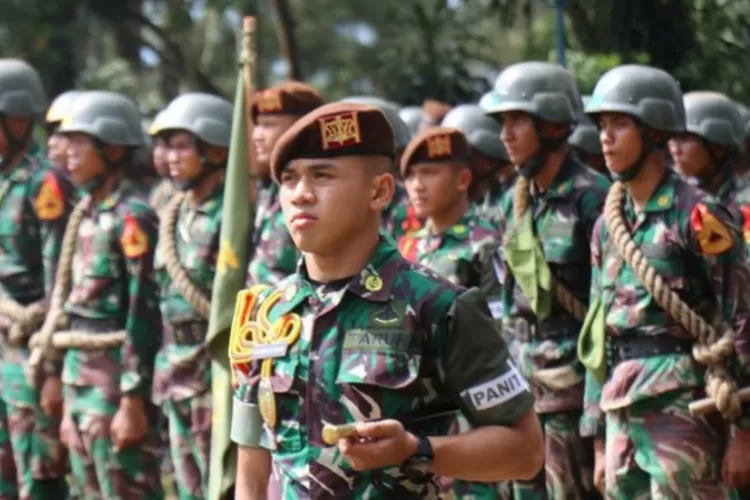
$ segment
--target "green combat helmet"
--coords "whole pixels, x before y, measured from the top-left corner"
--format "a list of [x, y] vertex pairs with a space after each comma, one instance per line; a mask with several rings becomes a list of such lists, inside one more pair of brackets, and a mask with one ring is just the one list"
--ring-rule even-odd
[[452, 108], [442, 120], [440, 126], [454, 128], [462, 132], [473, 148], [486, 157], [497, 160], [510, 161], [505, 148], [499, 137], [501, 130], [499, 123], [486, 115], [484, 111], [480, 106], [472, 104], [465, 104]]
[[[602, 150], [598, 128], [588, 116], [584, 114], [568, 140], [569, 144], [581, 150], [589, 155], [602, 155]], [[583, 96], [582, 100], [585, 107], [591, 96]]]
[[417, 133], [418, 128], [423, 116], [423, 111], [421, 107], [417, 106], [409, 106], [400, 109], [399, 114], [400, 117], [407, 126], [409, 130], [412, 137]]
[[34, 120], [44, 115], [47, 104], [46, 96], [39, 73], [31, 66], [24, 61], [13, 59], [0, 59], [0, 125], [5, 133], [7, 144], [7, 150], [5, 155], [0, 155], [0, 169], [5, 168], [17, 156], [24, 150], [31, 138], [33, 131], [33, 125], [29, 125], [19, 138], [10, 133], [5, 116]]
[[[666, 72], [660, 69], [643, 65], [624, 65], [611, 69], [601, 77], [597, 83], [591, 98], [587, 104], [585, 111], [594, 121], [598, 121], [598, 115], [605, 112], [622, 113], [630, 116], [646, 127], [673, 135], [685, 132], [685, 112], [682, 95], [678, 82]], [[640, 158], [623, 172], [617, 173], [611, 171], [612, 179], [620, 181], [629, 181], [637, 176], [650, 153], [660, 145], [655, 144], [644, 130], [641, 134], [644, 146]]]
[[186, 93], [174, 99], [158, 117], [159, 132], [166, 132], [180, 130], [187, 131], [206, 144], [221, 147], [228, 147], [230, 142], [233, 110], [233, 106], [229, 101], [214, 95], [203, 93]]
[[0, 59], [0, 114], [22, 118], [35, 119], [44, 115], [47, 105], [47, 98], [38, 72], [31, 66], [24, 61], [13, 59]]
[[384, 113], [394, 132], [395, 144], [397, 150], [402, 151], [406, 148], [413, 135], [408, 125], [404, 122], [400, 116], [399, 106], [395, 103], [377, 97], [367, 96], [352, 96], [341, 100], [344, 102], [352, 102], [370, 106], [380, 109]]
[[107, 91], [89, 91], [78, 98], [70, 112], [62, 121], [59, 129], [59, 133], [80, 133], [85, 134], [103, 143], [122, 146], [137, 147], [143, 145], [144, 139], [144, 134], [141, 126], [140, 115], [137, 107], [130, 99], [119, 93]]
[[540, 145], [539, 152], [524, 164], [517, 166], [519, 173], [526, 177], [533, 177], [544, 165], [548, 153], [556, 149], [569, 138], [554, 138], [546, 136], [542, 131], [541, 122], [548, 122], [569, 124], [571, 133], [582, 114], [582, 103], [578, 89], [572, 74], [560, 65], [544, 62], [522, 62], [507, 67], [498, 77], [494, 85], [493, 94], [482, 104], [488, 114], [495, 115], [507, 112], [524, 112], [532, 116]]
[[745, 124], [742, 119], [737, 105], [726, 96], [717, 92], [698, 91], [685, 94], [683, 98], [686, 118], [686, 131], [697, 136], [710, 143], [723, 146], [727, 146], [737, 151], [744, 150], [744, 142]]

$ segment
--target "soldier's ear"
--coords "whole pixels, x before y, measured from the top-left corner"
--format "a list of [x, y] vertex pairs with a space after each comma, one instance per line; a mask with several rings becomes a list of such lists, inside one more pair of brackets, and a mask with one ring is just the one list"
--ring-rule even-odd
[[458, 172], [458, 183], [457, 181], [459, 191], [464, 192], [468, 191], [472, 181], [473, 176], [471, 169], [464, 166], [462, 166]]
[[386, 172], [373, 176], [373, 189], [370, 204], [373, 211], [382, 211], [389, 205], [394, 195], [395, 189], [395, 179], [392, 173]]
[[107, 158], [109, 160], [116, 163], [122, 160], [126, 154], [126, 150], [123, 146], [108, 144], [104, 144], [103, 151]]

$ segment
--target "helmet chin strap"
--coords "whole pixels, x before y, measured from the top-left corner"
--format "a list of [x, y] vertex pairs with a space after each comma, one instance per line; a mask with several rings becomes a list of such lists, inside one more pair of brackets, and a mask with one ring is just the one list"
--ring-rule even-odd
[[642, 143], [641, 153], [636, 161], [621, 172], [615, 172], [608, 168], [613, 181], [628, 182], [636, 178], [643, 168], [648, 157], [657, 148], [657, 144], [651, 139], [643, 125], [639, 124], [640, 135]]
[[4, 155], [0, 155], [0, 173], [6, 170], [16, 157], [22, 153], [26, 147], [32, 134], [33, 124], [29, 124], [25, 131], [22, 134], [20, 138], [14, 136], [7, 121], [8, 116], [0, 113], [0, 127], [6, 139], [8, 152]]
[[552, 138], [543, 133], [542, 128], [542, 120], [534, 115], [532, 118], [535, 131], [539, 141], [539, 147], [537, 152], [524, 163], [516, 167], [517, 172], [526, 179], [532, 179], [540, 172], [546, 163], [549, 153], [558, 149], [561, 145], [567, 141], [567, 137]]
[[130, 156], [130, 152], [127, 152], [120, 162], [115, 162], [111, 160], [104, 150], [104, 143], [97, 139], [93, 139], [94, 147], [95, 151], [102, 161], [104, 165], [103, 171], [92, 179], [82, 185], [81, 188], [90, 194], [92, 194], [102, 188], [104, 184], [121, 166], [127, 162]]
[[201, 170], [196, 176], [191, 179], [184, 181], [175, 181], [176, 187], [181, 191], [186, 191], [194, 189], [200, 185], [215, 171], [225, 168], [226, 164], [227, 163], [219, 164], [209, 162], [206, 152], [205, 146], [200, 142], [197, 142], [196, 147], [200, 155], [200, 160]]
[[701, 137], [701, 141], [703, 146], [708, 153], [711, 162], [706, 171], [690, 179], [690, 183], [704, 190], [709, 191], [711, 187], [717, 187], [716, 182], [719, 177], [723, 177], [726, 172], [731, 168], [730, 162], [732, 155], [725, 155], [724, 158], [719, 158], [712, 149], [712, 144], [705, 139]]

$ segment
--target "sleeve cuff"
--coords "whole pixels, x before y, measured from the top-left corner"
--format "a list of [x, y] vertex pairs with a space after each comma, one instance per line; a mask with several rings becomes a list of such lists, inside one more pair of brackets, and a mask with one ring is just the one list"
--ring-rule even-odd
[[246, 447], [257, 448], [261, 447], [262, 425], [262, 419], [258, 405], [243, 402], [236, 398], [233, 399], [230, 436], [231, 440], [241, 446]]
[[142, 381], [143, 381], [142, 377], [136, 373], [132, 371], [127, 371], [122, 374], [120, 385], [120, 390], [123, 395], [132, 395], [137, 393], [140, 394], [143, 385]]

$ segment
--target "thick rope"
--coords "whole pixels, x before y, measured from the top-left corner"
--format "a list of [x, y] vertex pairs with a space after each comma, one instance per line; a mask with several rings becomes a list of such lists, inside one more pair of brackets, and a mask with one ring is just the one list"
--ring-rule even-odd
[[715, 328], [688, 306], [667, 284], [652, 266], [633, 240], [623, 216], [623, 208], [627, 192], [623, 182], [615, 182], [611, 188], [606, 199], [604, 213], [610, 241], [614, 244], [624, 260], [634, 271], [636, 275], [656, 301], [667, 313], [695, 337], [696, 343], [693, 348], [693, 356], [697, 362], [706, 366], [706, 393], [726, 419], [732, 420], [741, 414], [741, 404], [736, 385], [730, 378], [725, 365], [725, 359], [734, 352], [735, 332], [724, 322], [721, 327], [724, 333], [720, 336]]
[[[587, 306], [581, 301], [552, 275], [552, 290], [558, 303], [575, 319], [582, 322], [586, 318]], [[519, 221], [530, 207], [529, 180], [522, 176], [518, 176], [515, 186], [513, 203], [515, 222]]]
[[173, 282], [179, 291], [202, 318], [208, 320], [210, 315], [210, 298], [194, 285], [188, 273], [181, 264], [177, 251], [176, 231], [180, 208], [186, 198], [185, 193], [176, 192], [165, 208], [159, 231], [159, 244], [163, 246], [163, 253], [166, 269]]
[[34, 332], [41, 327], [46, 315], [46, 305], [44, 300], [37, 301], [27, 306], [22, 305], [16, 301], [10, 298], [0, 299], [0, 314], [8, 318], [12, 322], [8, 331], [8, 338], [10, 346], [19, 347], [23, 346], [23, 341], [27, 338]]
[[79, 230], [84, 214], [90, 203], [90, 198], [86, 197], [77, 203], [70, 216], [63, 239], [62, 248], [55, 276], [55, 283], [50, 300], [48, 313], [39, 332], [35, 333], [37, 346], [31, 352], [27, 369], [27, 381], [33, 386], [38, 379], [38, 373], [39, 367], [45, 358], [59, 358], [59, 353], [55, 352], [52, 343], [52, 338], [55, 331], [67, 323], [67, 319], [63, 307], [72, 285], [72, 266], [77, 244]]
[[[52, 346], [57, 350], [75, 349], [88, 350], [103, 350], [118, 347], [124, 343], [127, 337], [127, 331], [124, 330], [111, 332], [95, 332], [71, 330], [69, 331], [59, 331], [55, 333], [52, 338]], [[41, 340], [39, 336], [33, 335], [29, 343], [31, 347], [38, 347]]]

